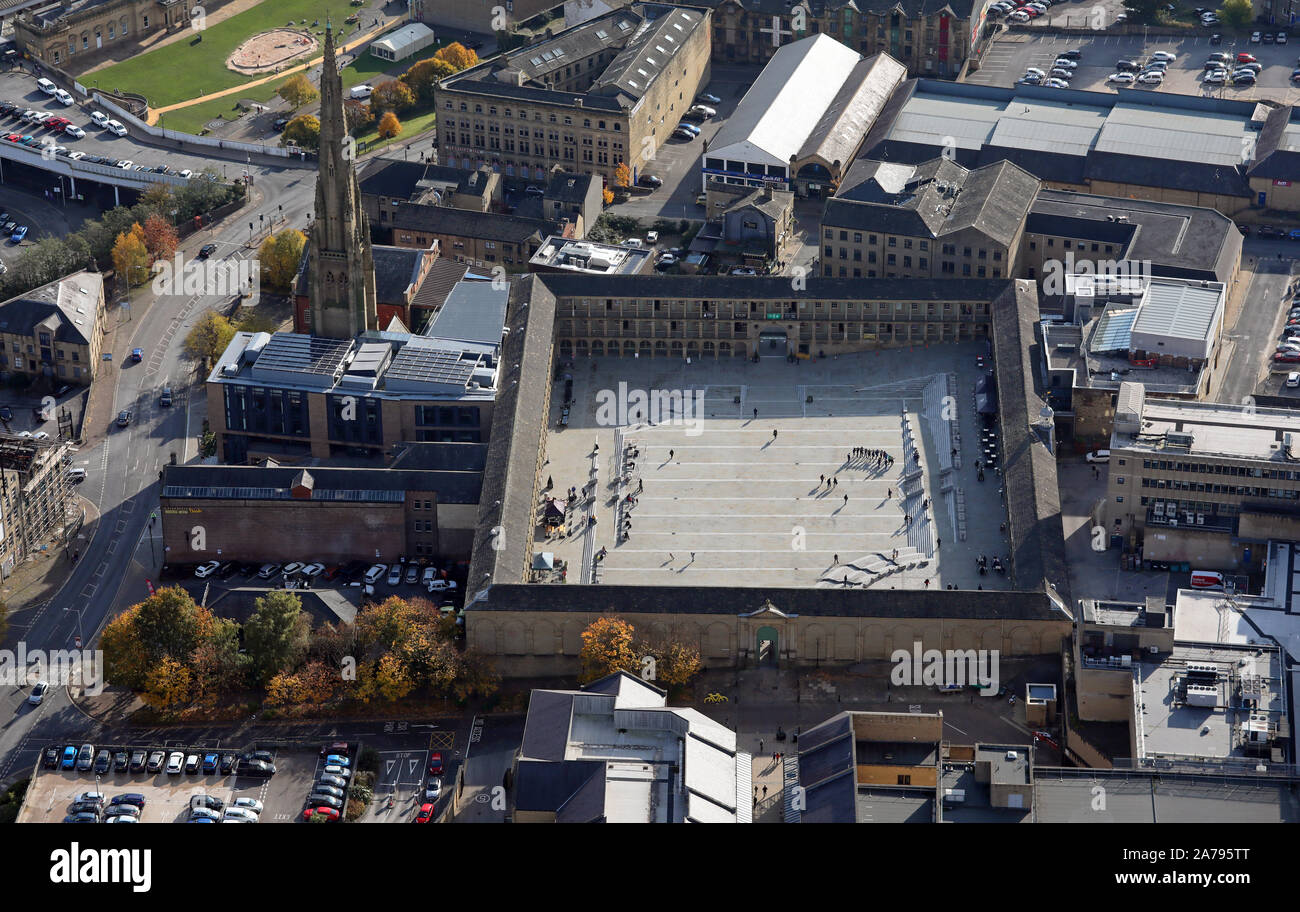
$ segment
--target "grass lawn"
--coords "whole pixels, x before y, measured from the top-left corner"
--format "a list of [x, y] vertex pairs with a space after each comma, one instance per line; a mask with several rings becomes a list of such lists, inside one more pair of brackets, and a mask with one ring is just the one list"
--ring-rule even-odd
[[[405, 141], [433, 127], [436, 119], [436, 114], [432, 109], [424, 113], [416, 113], [408, 119], [399, 117], [403, 130], [394, 138], [382, 140], [378, 139], [377, 124], [365, 133], [356, 137], [358, 144], [358, 151], [370, 152], [389, 145], [395, 145], [400, 146]], [[413, 154], [412, 158], [418, 161], [418, 154]]]
[[85, 82], [107, 90], [118, 89], [144, 93], [152, 107], [160, 107], [239, 85], [259, 77], [243, 76], [226, 68], [225, 62], [231, 52], [250, 36], [272, 28], [283, 27], [292, 19], [297, 27], [300, 19], [307, 19], [307, 25], [318, 19], [323, 23], [315, 32], [322, 36], [327, 17], [350, 34], [353, 27], [344, 25], [344, 19], [354, 11], [347, 0], [269, 0], [195, 34], [203, 40], [184, 39], [87, 75]]

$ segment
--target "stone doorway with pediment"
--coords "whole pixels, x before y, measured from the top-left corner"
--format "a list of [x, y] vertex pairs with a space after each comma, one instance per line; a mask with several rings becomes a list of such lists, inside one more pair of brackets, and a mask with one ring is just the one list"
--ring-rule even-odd
[[[769, 601], [765, 601], [759, 609], [751, 613], [741, 615], [741, 633], [740, 642], [745, 643], [745, 666], [776, 668], [781, 666], [783, 658], [792, 658], [792, 652], [789, 645], [792, 641], [791, 616], [778, 609]], [[785, 650], [784, 656], [782, 652], [783, 645]]]

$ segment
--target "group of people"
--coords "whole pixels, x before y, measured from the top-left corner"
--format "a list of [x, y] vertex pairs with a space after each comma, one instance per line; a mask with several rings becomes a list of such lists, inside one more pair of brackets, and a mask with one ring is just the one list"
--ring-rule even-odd
[[877, 466], [892, 467], [895, 458], [882, 450], [857, 447], [852, 450], [849, 455], [847, 461], [852, 462], [857, 459], [862, 458], [866, 458], [872, 466]]

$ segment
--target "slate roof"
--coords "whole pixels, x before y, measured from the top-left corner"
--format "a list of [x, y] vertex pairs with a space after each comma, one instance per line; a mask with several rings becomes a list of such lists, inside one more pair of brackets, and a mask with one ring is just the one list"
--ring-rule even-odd
[[592, 175], [563, 172], [556, 172], [551, 174], [546, 187], [544, 199], [550, 201], [579, 204], [585, 202], [592, 180]]
[[1254, 161], [1249, 167], [1248, 176], [1252, 178], [1277, 179], [1294, 181], [1300, 178], [1300, 149], [1296, 148], [1297, 142], [1296, 137], [1300, 130], [1300, 106], [1283, 106], [1273, 109], [1267, 116], [1256, 145]]
[[494, 406], [482, 495], [472, 550], [472, 561], [466, 585], [467, 601], [494, 579], [513, 581], [524, 578], [527, 572], [533, 533], [532, 522], [539, 455], [543, 450], [551, 384], [550, 371], [554, 347], [555, 297], [540, 281], [541, 275], [527, 275], [512, 283], [506, 321], [511, 330], [501, 346], [499, 387]]
[[103, 280], [100, 274], [82, 270], [31, 290], [20, 296], [0, 303], [0, 331], [29, 336], [38, 324], [55, 325], [53, 341], [88, 346], [91, 334], [97, 330], [99, 302], [103, 295]]
[[[828, 11], [836, 12], [847, 7], [857, 9], [860, 13], [887, 14], [898, 8], [908, 19], [937, 14], [949, 8], [957, 19], [966, 20], [970, 18], [973, 0], [804, 0], [799, 5], [809, 9], [813, 18], [822, 18]], [[695, 5], [717, 8], [727, 3], [733, 3], [751, 13], [763, 16], [780, 15], [788, 18], [793, 7], [784, 0], [696, 0]]]
[[418, 282], [420, 270], [426, 251], [382, 245], [372, 245], [372, 251], [376, 284], [376, 299], [378, 303], [407, 305], [407, 291]]
[[814, 127], [797, 154], [799, 161], [815, 155], [831, 165], [838, 161], [844, 169], [853, 159], [867, 132], [897, 87], [906, 77], [907, 67], [883, 52], [859, 61], [845, 81], [839, 92]]
[[[474, 470], [434, 470], [375, 468], [348, 468], [313, 466], [310, 471], [314, 495], [329, 491], [438, 491], [440, 503], [478, 504], [482, 474]], [[234, 466], [222, 465], [165, 465], [162, 497], [176, 499], [185, 498], [185, 490], [214, 489], [210, 494], [195, 493], [191, 496], [240, 499], [236, 491], [251, 489], [274, 489], [288, 492], [302, 470], [292, 467]]]
[[991, 307], [991, 334], [997, 374], [998, 419], [1003, 442], [1004, 469], [1012, 577], [1019, 590], [1040, 590], [1049, 583], [1066, 606], [1071, 606], [1055, 458], [1033, 428], [1044, 403], [1040, 393], [1041, 362], [1044, 357], [1035, 331], [1039, 315], [1036, 282], [1018, 279], [1008, 291], [994, 300]]
[[903, 300], [908, 301], [991, 300], [1008, 288], [1011, 279], [861, 279], [808, 276], [806, 291], [793, 292], [789, 276], [689, 276], [659, 275], [647, 276], [540, 274], [536, 278], [557, 297], [672, 298], [715, 300]]
[[394, 230], [412, 230], [451, 236], [512, 243], [522, 243], [533, 238], [540, 240], [551, 234], [560, 233], [558, 224], [549, 220], [526, 219], [504, 214], [466, 210], [427, 204], [408, 204], [400, 207], [394, 212], [391, 224]]
[[477, 610], [500, 611], [536, 610], [558, 612], [597, 613], [615, 610], [620, 614], [662, 613], [737, 616], [758, 611], [769, 599], [784, 614], [831, 617], [932, 618], [1018, 621], [1064, 619], [1052, 613], [1048, 600], [1037, 591], [927, 590], [852, 590], [804, 588], [677, 586], [550, 586], [500, 582], [492, 587], [486, 599], [467, 607]]

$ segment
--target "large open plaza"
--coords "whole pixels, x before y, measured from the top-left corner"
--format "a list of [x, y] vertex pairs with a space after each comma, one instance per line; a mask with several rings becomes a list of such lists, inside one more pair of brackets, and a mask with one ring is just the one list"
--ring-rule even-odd
[[[976, 412], [976, 385], [988, 369], [988, 345], [976, 342], [790, 362], [783, 351], [757, 361], [581, 360], [563, 365], [555, 386], [544, 470], [551, 483], [540, 508], [535, 553], [552, 553], [567, 584], [774, 586], [800, 585], [869, 588], [1010, 588], [1008, 575], [994, 568], [995, 557], [1005, 566], [1007, 542], [995, 421], [989, 428]], [[573, 396], [564, 426], [565, 397]]]

